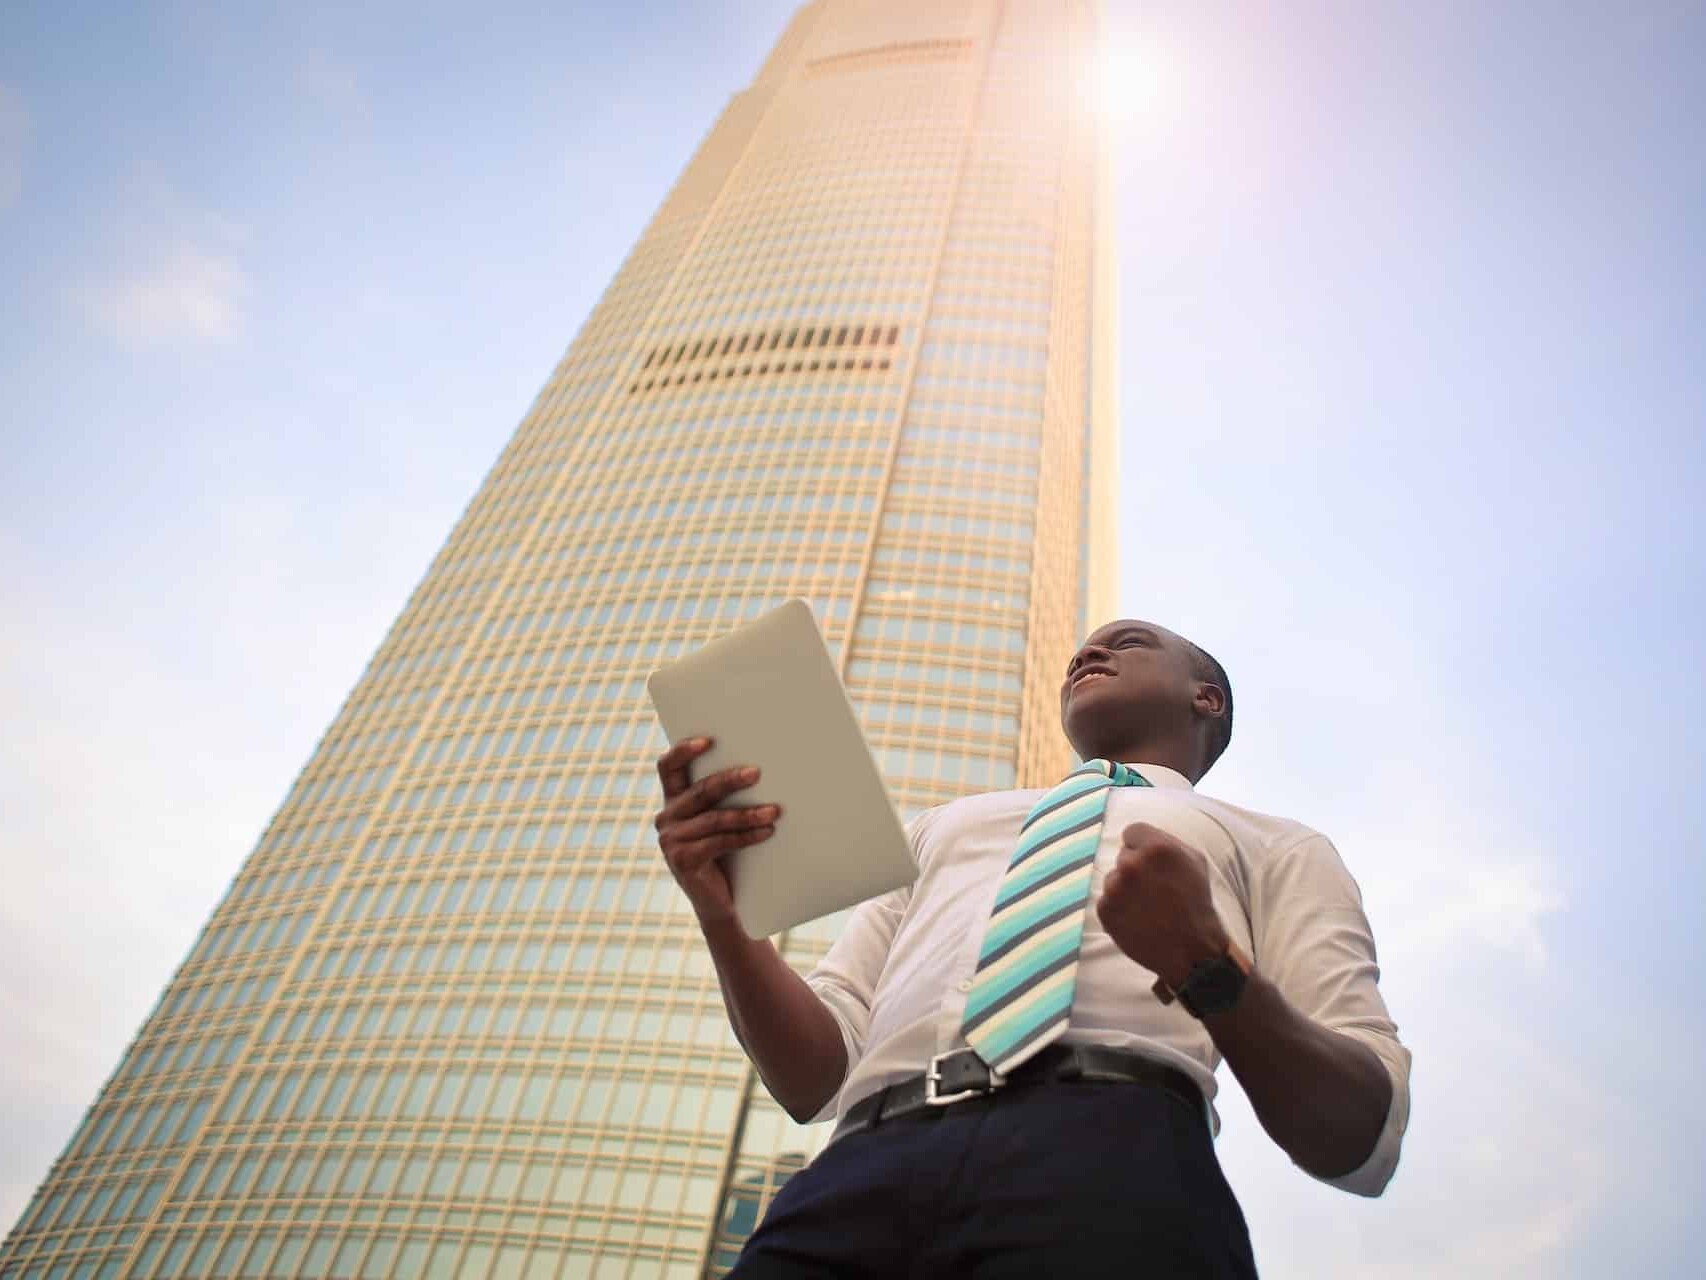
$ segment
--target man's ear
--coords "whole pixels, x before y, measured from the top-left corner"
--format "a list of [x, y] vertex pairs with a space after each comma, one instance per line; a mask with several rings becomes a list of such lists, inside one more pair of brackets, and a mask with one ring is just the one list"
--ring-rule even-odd
[[1217, 719], [1224, 715], [1226, 704], [1225, 693], [1219, 686], [1210, 682], [1199, 682], [1193, 701], [1193, 707], [1200, 716], [1209, 719]]

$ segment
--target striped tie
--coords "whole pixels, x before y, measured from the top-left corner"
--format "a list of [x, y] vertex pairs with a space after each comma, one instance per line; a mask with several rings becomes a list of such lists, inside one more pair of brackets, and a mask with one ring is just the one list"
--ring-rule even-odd
[[1065, 1032], [1072, 1003], [1085, 914], [1109, 793], [1113, 786], [1151, 786], [1137, 771], [1121, 763], [1094, 758], [1073, 771], [1030, 811], [998, 892], [967, 1001], [961, 1033], [990, 1070], [1004, 1075]]

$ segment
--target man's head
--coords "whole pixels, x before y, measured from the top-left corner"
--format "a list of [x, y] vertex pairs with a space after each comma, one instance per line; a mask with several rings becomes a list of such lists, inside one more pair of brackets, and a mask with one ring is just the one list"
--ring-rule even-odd
[[1158, 625], [1135, 620], [1120, 620], [1098, 627], [1070, 659], [1061, 688], [1062, 726], [1069, 741], [1084, 759], [1142, 760], [1175, 768], [1195, 782], [1215, 763], [1230, 741], [1233, 713], [1232, 693], [1228, 676], [1216, 659], [1190, 641]]

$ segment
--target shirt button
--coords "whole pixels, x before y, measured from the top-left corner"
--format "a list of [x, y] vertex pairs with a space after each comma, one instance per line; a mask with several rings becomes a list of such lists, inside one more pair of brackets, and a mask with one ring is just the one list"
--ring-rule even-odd
[[970, 991], [972, 984], [970, 980], [963, 980], [956, 984], [956, 989], [962, 993], [967, 993]]

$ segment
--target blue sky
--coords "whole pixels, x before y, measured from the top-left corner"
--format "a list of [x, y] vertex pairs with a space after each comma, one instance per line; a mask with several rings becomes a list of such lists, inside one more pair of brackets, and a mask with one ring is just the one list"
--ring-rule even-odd
[[[1122, 608], [1197, 638], [1229, 666], [1238, 698], [1238, 736], [1204, 789], [1326, 830], [1360, 881], [1381, 948], [1384, 992], [1415, 1058], [1413, 1127], [1386, 1198], [1366, 1203], [1310, 1183], [1230, 1100], [1220, 1147], [1268, 1277], [1683, 1275], [1700, 1252], [1702, 981], [1702, 681], [1706, 165], [1706, 11], [1695, 5], [1110, 5], [1120, 197]], [[290, 6], [9, 4], [0, 14], [0, 495], [0, 858], [0, 1219], [9, 1224], [143, 1017], [491, 461], [723, 102], [753, 73], [790, 6], [744, 0], [719, 6]]]

